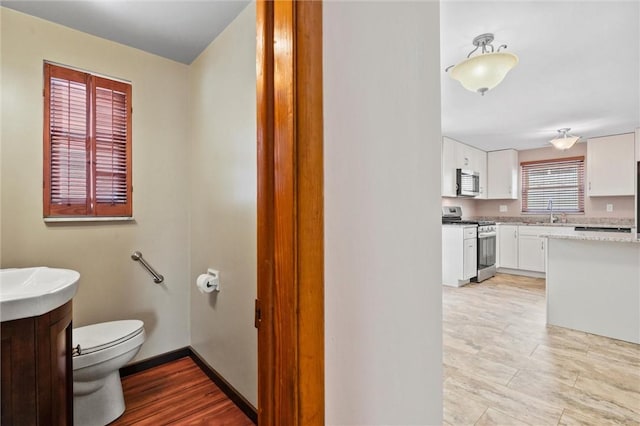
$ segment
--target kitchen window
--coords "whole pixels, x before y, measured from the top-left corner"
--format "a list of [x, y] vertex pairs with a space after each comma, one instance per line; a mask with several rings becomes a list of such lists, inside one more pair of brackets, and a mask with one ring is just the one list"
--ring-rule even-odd
[[44, 116], [43, 213], [45, 218], [119, 218], [132, 216], [131, 148], [131, 84], [109, 79], [89, 73], [52, 64], [44, 63]]
[[525, 162], [521, 162], [522, 178], [522, 213], [549, 213], [550, 211], [562, 213], [584, 213], [584, 157], [571, 157], [567, 158]]

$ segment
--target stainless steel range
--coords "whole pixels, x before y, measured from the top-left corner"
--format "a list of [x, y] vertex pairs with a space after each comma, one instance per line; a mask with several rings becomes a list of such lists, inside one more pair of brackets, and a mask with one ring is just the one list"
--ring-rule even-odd
[[478, 232], [477, 237], [478, 241], [477, 245], [478, 249], [478, 270], [476, 278], [471, 280], [477, 282], [481, 282], [494, 276], [496, 272], [496, 237], [497, 235], [495, 222], [478, 221]]
[[456, 224], [465, 225], [474, 224], [478, 225], [477, 240], [477, 276], [470, 281], [481, 282], [494, 276], [496, 272], [496, 223], [492, 221], [466, 220], [462, 220], [462, 212], [461, 207], [457, 206], [442, 207], [442, 224]]

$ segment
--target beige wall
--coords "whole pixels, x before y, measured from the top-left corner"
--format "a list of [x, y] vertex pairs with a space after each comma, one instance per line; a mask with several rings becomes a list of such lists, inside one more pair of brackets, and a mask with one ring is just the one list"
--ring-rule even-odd
[[[138, 360], [189, 345], [188, 196], [187, 84], [188, 66], [3, 8], [1, 20], [2, 77], [1, 182], [1, 267], [49, 266], [75, 269], [81, 273], [80, 287], [74, 301], [74, 327], [109, 320], [136, 318], [143, 320], [148, 334]], [[45, 59], [129, 80], [133, 87], [133, 192], [134, 223], [90, 223], [45, 225], [42, 218], [42, 181], [43, 63]], [[149, 274], [129, 257], [134, 250], [140, 250], [165, 278], [163, 286], [154, 284]]]
[[426, 143], [441, 140], [440, 117], [439, 2], [325, 2], [323, 7], [324, 79], [325, 242], [325, 319], [326, 425], [433, 425], [442, 423], [442, 336], [440, 188], [440, 143]]
[[[634, 196], [607, 197], [590, 197], [585, 195], [585, 214], [578, 217], [593, 218], [627, 218], [634, 219]], [[521, 199], [516, 200], [473, 200], [475, 207], [475, 214], [479, 216], [521, 216]], [[578, 156], [585, 156], [586, 160], [587, 150], [587, 143], [579, 143], [567, 151], [559, 151], [552, 147], [547, 147], [543, 148], [519, 151], [518, 156], [519, 162], [532, 161], [559, 158]], [[614, 212], [606, 212], [606, 204], [613, 204], [614, 208]], [[499, 212], [500, 205], [506, 205], [509, 211], [505, 213]], [[521, 186], [520, 175], [518, 185]], [[587, 173], [585, 164], [585, 175]]]
[[191, 112], [189, 124], [191, 148], [191, 255], [190, 282], [194, 283], [197, 276], [212, 267], [220, 270], [221, 292], [217, 294], [202, 294], [193, 287], [191, 293], [191, 342], [193, 347], [214, 368], [253, 404], [257, 406], [257, 334], [253, 324], [253, 305], [256, 294], [256, 198], [257, 194], [256, 125], [256, 71], [255, 62], [256, 46], [255, 3], [251, 3], [192, 64], [190, 72], [190, 92]]

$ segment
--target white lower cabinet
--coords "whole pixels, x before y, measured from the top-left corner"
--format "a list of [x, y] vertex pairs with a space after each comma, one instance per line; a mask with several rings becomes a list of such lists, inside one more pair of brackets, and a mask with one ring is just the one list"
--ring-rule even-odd
[[464, 240], [464, 260], [463, 275], [463, 279], [471, 279], [477, 275], [477, 238], [468, 238]]
[[501, 224], [497, 226], [498, 234], [498, 250], [499, 256], [498, 267], [503, 268], [533, 272], [546, 273], [546, 238], [539, 236], [546, 234], [566, 235], [575, 233], [573, 226], [546, 226], [524, 225], [507, 225]]
[[518, 242], [518, 269], [539, 272], [545, 272], [545, 248], [544, 250], [545, 239], [534, 235], [526, 235], [520, 234]]
[[477, 225], [442, 225], [442, 266], [443, 284], [445, 285], [458, 287], [467, 284], [469, 280], [477, 275]]
[[499, 255], [497, 267], [505, 268], [516, 269], [518, 268], [518, 225], [501, 225], [503, 224], [497, 226], [497, 237], [499, 249], [498, 250]]

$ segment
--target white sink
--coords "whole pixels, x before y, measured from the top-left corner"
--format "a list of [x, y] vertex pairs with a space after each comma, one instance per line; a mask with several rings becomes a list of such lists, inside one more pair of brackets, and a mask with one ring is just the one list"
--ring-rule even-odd
[[0, 322], [42, 315], [61, 306], [73, 298], [77, 290], [80, 274], [73, 270], [43, 267], [0, 269]]

